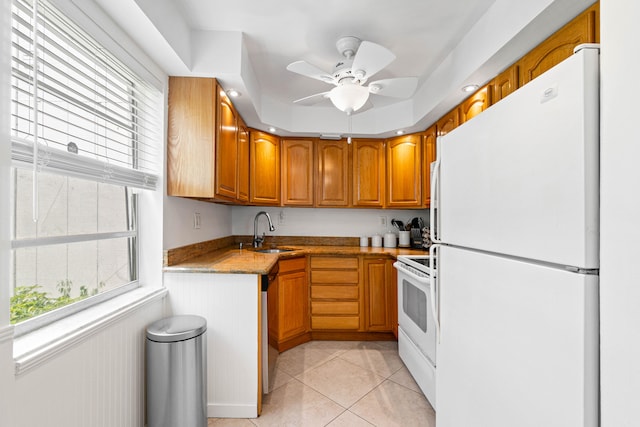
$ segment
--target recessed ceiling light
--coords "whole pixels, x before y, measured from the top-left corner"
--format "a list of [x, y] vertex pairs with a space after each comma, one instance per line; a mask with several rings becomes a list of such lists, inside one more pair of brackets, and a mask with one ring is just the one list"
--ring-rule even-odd
[[396, 133], [398, 135], [403, 135], [405, 133], [404, 130], [397, 130]]
[[234, 98], [240, 96], [240, 94], [237, 90], [233, 89], [231, 89], [227, 91], [227, 93], [229, 96]]
[[268, 128], [269, 132], [273, 132], [272, 133], [276, 131], [277, 129], [274, 127], [270, 127]]
[[462, 91], [465, 92], [472, 92], [478, 89], [479, 86], [474, 84], [470, 84], [472, 85], [467, 85], [462, 88]]

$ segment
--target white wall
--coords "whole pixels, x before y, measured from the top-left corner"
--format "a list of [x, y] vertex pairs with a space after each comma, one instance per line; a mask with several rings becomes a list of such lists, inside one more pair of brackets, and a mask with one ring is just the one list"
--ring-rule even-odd
[[9, 324], [9, 287], [5, 285], [9, 283], [10, 275], [9, 267], [10, 257], [10, 216], [9, 196], [10, 170], [9, 172], [10, 158], [9, 129], [10, 77], [10, 2], [4, 0], [0, 5], [0, 426], [6, 426], [12, 425], [13, 397], [13, 358], [12, 343], [13, 329]]
[[601, 427], [640, 426], [640, 414], [637, 409], [640, 401], [640, 270], [640, 201], [639, 197], [640, 175], [640, 131], [635, 106], [640, 98], [640, 88], [636, 83], [640, 75], [640, 56], [637, 45], [638, 23], [640, 19], [640, 3], [636, 0], [601, 0], [601, 186], [601, 394]]
[[[327, 208], [293, 208], [271, 207], [232, 207], [233, 222], [232, 235], [252, 235], [253, 233], [255, 215], [260, 211], [266, 211], [271, 217], [276, 230], [269, 233], [266, 218], [260, 217], [258, 224], [258, 234], [265, 232], [269, 236], [315, 236], [348, 237], [371, 236], [375, 234], [382, 234], [388, 230], [397, 231], [391, 224], [391, 219], [395, 218], [405, 222], [414, 217], [422, 217], [427, 225], [429, 218], [429, 211], [425, 209], [417, 210], [349, 209]], [[388, 226], [381, 226], [379, 217], [385, 217]], [[284, 223], [281, 219], [280, 213], [284, 214]]]
[[[163, 233], [164, 237], [163, 248], [169, 249], [232, 235], [232, 208], [225, 205], [203, 202], [176, 197], [165, 196], [164, 203], [164, 228]], [[194, 229], [194, 216], [196, 212], [200, 213], [201, 223], [201, 229]]]
[[207, 323], [207, 412], [209, 417], [236, 418], [257, 418], [258, 382], [258, 342], [256, 338], [261, 332], [259, 322], [261, 306], [259, 287], [259, 275], [245, 274], [208, 274], [186, 273], [165, 273], [165, 286], [169, 292], [168, 303], [172, 315], [192, 314], [204, 317]]
[[156, 299], [117, 321], [108, 323], [103, 329], [48, 359], [44, 363], [31, 367], [15, 378], [15, 411], [18, 415], [12, 424], [0, 424], [13, 427], [51, 426], [56, 427], [144, 427], [145, 409], [145, 336], [146, 326], [165, 315], [163, 299]]

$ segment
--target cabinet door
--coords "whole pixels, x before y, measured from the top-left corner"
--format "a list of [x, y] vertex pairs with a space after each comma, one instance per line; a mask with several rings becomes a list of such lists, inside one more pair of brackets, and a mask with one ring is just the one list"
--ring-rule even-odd
[[385, 149], [384, 142], [380, 140], [353, 139], [352, 146], [353, 206], [368, 207], [383, 207], [385, 198]]
[[364, 270], [365, 292], [366, 307], [364, 324], [367, 331], [393, 331], [397, 324], [397, 296], [395, 293], [396, 289], [392, 265], [393, 261], [386, 259], [364, 259]]
[[215, 79], [182, 77], [169, 77], [168, 109], [167, 181], [167, 194], [173, 196], [211, 198], [214, 194], [213, 182], [215, 158], [214, 141], [214, 128], [216, 95], [215, 88], [216, 84]]
[[335, 141], [327, 141], [319, 140], [317, 144], [317, 181], [316, 206], [326, 207], [337, 206], [342, 207], [349, 206], [350, 202], [349, 191], [349, 170], [348, 166], [349, 156], [349, 146], [345, 140]]
[[599, 9], [598, 2], [575, 18], [528, 53], [519, 61], [520, 85], [523, 85], [527, 83], [573, 54], [573, 50], [577, 45], [585, 43], [593, 43], [597, 42], [597, 16]]
[[223, 199], [235, 200], [237, 196], [238, 162], [238, 133], [237, 116], [234, 108], [226, 94], [219, 85], [217, 88], [217, 105], [216, 136], [215, 197]]
[[250, 150], [249, 145], [249, 130], [239, 115], [238, 118], [238, 168], [237, 191], [237, 200], [246, 204], [249, 200], [249, 154]]
[[493, 79], [491, 83], [492, 91], [491, 103], [492, 105], [503, 99], [514, 91], [519, 87], [519, 81], [518, 66], [514, 64]]
[[437, 121], [438, 136], [442, 136], [446, 134], [454, 129], [459, 126], [459, 120], [458, 109], [457, 107], [450, 111], [444, 116]]
[[430, 204], [431, 167], [431, 163], [436, 160], [436, 150], [437, 130], [437, 126], [433, 125], [424, 132], [423, 139], [423, 162], [422, 166], [423, 180], [423, 186], [422, 190], [424, 206], [429, 208]]
[[409, 207], [422, 207], [421, 191], [422, 183], [421, 179], [422, 175], [421, 166], [421, 134], [412, 134], [393, 138], [386, 141], [386, 149], [387, 181], [386, 194], [387, 198], [386, 203], [386, 207], [396, 207], [400, 208]]
[[283, 139], [282, 144], [282, 204], [286, 206], [313, 206], [313, 194], [314, 190], [313, 181], [314, 139]]
[[490, 106], [490, 86], [487, 85], [477, 91], [471, 96], [461, 103], [459, 110], [459, 114], [460, 124], [464, 123], [479, 114]]
[[306, 275], [306, 271], [300, 271], [295, 273], [281, 274], [278, 278], [278, 302], [280, 307], [278, 324], [280, 341], [288, 339], [304, 333], [309, 329], [308, 290]]
[[251, 166], [250, 171], [250, 202], [260, 205], [280, 205], [280, 142], [277, 136], [259, 131], [253, 130], [250, 133], [250, 162]]

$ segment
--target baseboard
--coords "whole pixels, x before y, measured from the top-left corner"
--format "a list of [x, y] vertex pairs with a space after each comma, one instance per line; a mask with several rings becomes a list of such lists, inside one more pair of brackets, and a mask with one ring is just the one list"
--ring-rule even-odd
[[221, 404], [209, 403], [207, 406], [207, 416], [210, 418], [257, 418], [257, 405], [251, 405], [247, 404], [245, 405]]
[[[311, 334], [308, 332], [303, 334], [287, 340], [280, 342], [276, 342], [274, 346], [279, 352], [282, 352], [302, 344], [307, 342], [311, 340]], [[271, 339], [270, 342], [271, 345]]]
[[312, 340], [334, 340], [338, 341], [342, 340], [355, 341], [395, 341], [396, 339], [392, 332], [346, 332], [324, 331], [312, 331], [311, 336]]

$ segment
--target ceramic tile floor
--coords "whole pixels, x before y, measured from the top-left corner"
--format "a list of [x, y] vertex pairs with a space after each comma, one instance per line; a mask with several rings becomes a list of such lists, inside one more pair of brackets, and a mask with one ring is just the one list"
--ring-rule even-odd
[[435, 413], [399, 357], [396, 342], [384, 341], [369, 342], [351, 341], [313, 341], [281, 353], [277, 363], [271, 392], [264, 397], [262, 415], [255, 419], [209, 419], [208, 426], [221, 427], [285, 426], [306, 427], [322, 426], [337, 427], [406, 426], [435, 427]]

